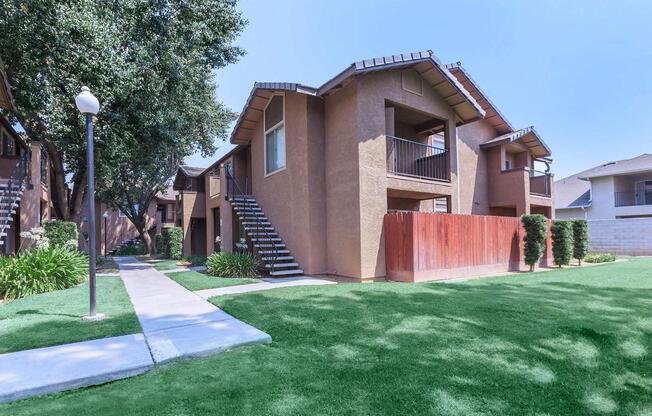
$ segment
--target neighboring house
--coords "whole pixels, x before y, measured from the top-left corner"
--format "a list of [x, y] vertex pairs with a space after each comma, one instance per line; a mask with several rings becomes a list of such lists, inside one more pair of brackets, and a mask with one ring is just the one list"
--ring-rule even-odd
[[[454, 213], [517, 216], [526, 213], [540, 213], [552, 218], [553, 197], [552, 176], [548, 171], [551, 152], [534, 128], [514, 129], [459, 63], [443, 66], [430, 51], [358, 61], [318, 88], [292, 83], [256, 83], [234, 128], [230, 141], [238, 147], [206, 169], [180, 167], [173, 187], [180, 193], [180, 209], [185, 239], [184, 254], [210, 253], [217, 249], [231, 252], [242, 238], [259, 254], [272, 275], [313, 274], [333, 274], [361, 280], [385, 276], [385, 253], [383, 237], [383, 214], [397, 210], [442, 211]], [[546, 166], [546, 172], [536, 172], [535, 165]], [[220, 247], [214, 242], [219, 235]]]
[[622, 254], [641, 255], [652, 255], [652, 154], [643, 154], [634, 158], [606, 163], [555, 182], [556, 196], [555, 212], [558, 219], [574, 219], [583, 218], [589, 220], [589, 227], [592, 249], [596, 251], [611, 251]]
[[[51, 211], [50, 176], [50, 171], [47, 152], [39, 141], [30, 141], [25, 134], [19, 134], [7, 118], [0, 114], [0, 254], [8, 254], [15, 253], [23, 247], [27, 247], [29, 242], [20, 237], [20, 233], [41, 225], [42, 221], [49, 219]], [[7, 77], [0, 61], [0, 108], [10, 111], [14, 110], [13, 100]]]

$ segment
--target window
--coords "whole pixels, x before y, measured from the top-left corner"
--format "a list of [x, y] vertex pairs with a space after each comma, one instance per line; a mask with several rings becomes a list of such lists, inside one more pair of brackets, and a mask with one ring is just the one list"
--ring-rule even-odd
[[275, 94], [269, 102], [265, 110], [264, 118], [265, 134], [264, 140], [265, 152], [265, 174], [270, 175], [285, 168], [286, 164], [285, 155], [284, 109], [284, 96]]
[[3, 156], [17, 156], [17, 152], [16, 143], [15, 139], [11, 136], [4, 130], [2, 130], [0, 135], [2, 136], [2, 147], [0, 150]]
[[512, 169], [512, 165], [511, 160], [506, 160], [505, 163], [505, 169], [508, 170]]

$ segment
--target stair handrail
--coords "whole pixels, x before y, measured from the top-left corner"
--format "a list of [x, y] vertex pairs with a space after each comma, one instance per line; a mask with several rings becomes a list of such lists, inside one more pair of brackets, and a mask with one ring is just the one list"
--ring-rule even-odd
[[[227, 168], [225, 171], [227, 182], [227, 200], [234, 201], [237, 196], [241, 197], [244, 205], [244, 210], [252, 213], [252, 217], [255, 218], [255, 228], [257, 239], [261, 244], [260, 233], [261, 229], [267, 239], [269, 240], [272, 253], [272, 259], [269, 270], [272, 274], [274, 271], [275, 264], [278, 258], [278, 251], [270, 233], [266, 230], [264, 224], [261, 228], [261, 222], [259, 216], [256, 215], [254, 210], [250, 208], [247, 199], [246, 194], [241, 191], [235, 179]], [[258, 252], [259, 250], [255, 250], [259, 257], [263, 258]]]
[[[17, 164], [12, 169], [6, 184], [6, 188], [0, 191], [0, 207], [5, 206], [7, 207], [8, 211], [7, 215], [0, 216], [0, 234], [7, 229], [12, 216], [11, 212], [13, 208], [13, 206], [20, 197], [20, 192], [22, 189], [25, 179], [29, 173], [29, 164], [31, 151], [27, 150], [21, 155]], [[2, 240], [3, 235], [0, 235], [0, 240]]]

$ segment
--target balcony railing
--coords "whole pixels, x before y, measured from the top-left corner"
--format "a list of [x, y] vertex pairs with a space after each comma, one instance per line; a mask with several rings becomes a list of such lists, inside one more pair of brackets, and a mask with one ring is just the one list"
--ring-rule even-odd
[[635, 206], [652, 205], [652, 193], [648, 192], [640, 192], [631, 191], [627, 192], [614, 192], [615, 202], [615, 207], [630, 206]]
[[549, 173], [533, 170], [532, 169], [530, 177], [530, 194], [547, 197], [551, 197], [551, 179], [552, 177]]
[[413, 141], [387, 135], [386, 137], [387, 153], [387, 168], [388, 172], [398, 175], [407, 176], [424, 179], [441, 180], [450, 180], [449, 150], [443, 149]]

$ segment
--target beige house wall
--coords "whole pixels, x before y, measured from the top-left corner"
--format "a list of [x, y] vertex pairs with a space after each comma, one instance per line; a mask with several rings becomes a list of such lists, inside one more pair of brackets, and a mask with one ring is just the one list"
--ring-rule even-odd
[[191, 218], [205, 218], [206, 214], [206, 205], [205, 192], [183, 191], [180, 194], [182, 206], [181, 219], [182, 217], [183, 239], [183, 255], [187, 256], [191, 255], [191, 243], [192, 239], [190, 227], [191, 223]]
[[[489, 166], [487, 160], [487, 151], [480, 148], [481, 144], [496, 137], [497, 133], [487, 120], [480, 120], [457, 128], [458, 142], [460, 189], [460, 202], [459, 213], [465, 214], [486, 215], [490, 214], [489, 197]], [[492, 169], [499, 168], [493, 164]]]

